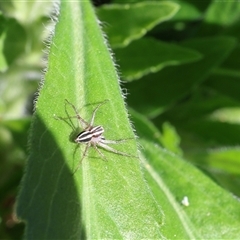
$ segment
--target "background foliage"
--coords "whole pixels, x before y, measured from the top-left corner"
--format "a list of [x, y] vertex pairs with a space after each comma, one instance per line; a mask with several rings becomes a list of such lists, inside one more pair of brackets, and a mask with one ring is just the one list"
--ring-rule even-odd
[[[165, 222], [163, 227], [164, 237], [173, 238], [176, 231], [183, 238], [236, 238], [239, 234], [239, 202], [231, 196], [240, 197], [240, 137], [239, 72], [240, 4], [236, 1], [157, 1], [112, 1], [107, 4], [97, 7], [96, 13], [102, 22], [102, 27], [108, 38], [121, 74], [122, 84], [129, 94], [126, 99], [142, 148], [143, 170], [149, 186], [165, 215]], [[41, 77], [41, 72], [45, 65], [42, 60], [44, 44], [52, 26], [49, 17], [51, 3], [34, 1], [28, 2], [10, 1], [0, 3], [0, 144], [0, 238], [9, 239], [19, 238], [22, 234], [23, 225], [17, 221], [13, 208], [20, 181], [27, 156], [27, 141], [32, 111], [32, 102]], [[189, 200], [189, 207], [180, 203], [185, 195]], [[99, 0], [95, 5], [101, 5]]]

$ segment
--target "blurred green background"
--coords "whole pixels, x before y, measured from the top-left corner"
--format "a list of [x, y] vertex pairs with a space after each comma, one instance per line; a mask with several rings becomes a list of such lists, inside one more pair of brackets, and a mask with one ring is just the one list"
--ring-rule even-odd
[[[163, 10], [149, 6], [144, 9], [137, 7], [126, 12], [123, 4], [136, 4], [143, 1], [100, 1], [95, 0], [96, 12], [103, 24], [103, 29], [107, 35], [115, 57], [123, 82], [122, 86], [129, 94], [126, 101], [132, 110], [140, 113], [152, 121], [162, 133], [160, 140], [165, 148], [183, 157], [199, 168], [221, 186], [239, 197], [240, 193], [240, 77], [239, 59], [240, 53], [239, 39], [240, 35], [240, 3], [236, 1], [166, 1], [176, 3], [180, 6], [175, 14], [165, 19], [158, 18]], [[24, 225], [18, 221], [14, 213], [14, 206], [28, 151], [27, 139], [29, 132], [34, 99], [46, 66], [46, 55], [49, 37], [54, 28], [51, 19], [53, 6], [52, 2], [34, 1], [8, 1], [0, 3], [0, 239], [20, 239], [23, 233]]]

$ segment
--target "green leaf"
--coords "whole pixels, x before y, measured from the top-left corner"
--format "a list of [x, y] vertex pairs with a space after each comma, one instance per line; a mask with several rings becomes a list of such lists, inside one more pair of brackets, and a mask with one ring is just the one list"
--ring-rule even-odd
[[133, 40], [141, 38], [148, 31], [161, 22], [166, 21], [170, 19], [175, 15], [179, 8], [178, 4], [171, 2], [160, 2], [149, 1], [145, 2], [141, 2], [133, 4], [117, 4], [105, 5], [98, 9], [97, 13], [100, 19], [104, 24], [103, 29], [107, 34], [110, 43], [112, 47], [122, 47], [127, 45]]
[[238, 197], [240, 197], [240, 174], [237, 174], [229, 173], [223, 170], [222, 171], [218, 169], [208, 169], [207, 171], [216, 182], [223, 187]]
[[137, 41], [135, 41], [126, 47], [124, 48], [115, 49], [114, 51], [117, 61], [121, 67], [121, 72], [124, 79], [128, 80], [132, 80], [137, 79], [147, 74], [152, 72], [156, 72], [167, 66], [172, 65], [178, 65], [182, 64], [196, 61], [200, 59], [201, 55], [196, 51], [172, 44], [166, 43], [149, 38], [144, 38]]
[[6, 120], [1, 122], [1, 125], [5, 127], [10, 131], [11, 131], [12, 138], [14, 139], [15, 144], [19, 146], [27, 152], [27, 133], [30, 126], [30, 118], [20, 118], [22, 119]]
[[209, 166], [207, 167], [211, 169], [211, 168], [223, 170], [229, 172], [229, 173], [238, 174], [240, 175], [240, 150], [239, 146], [234, 148], [225, 148], [217, 149], [205, 150], [192, 152], [187, 156], [192, 159], [193, 162], [203, 167]]
[[240, 27], [239, 23], [240, 19], [240, 7], [239, 2], [235, 1], [222, 1], [220, 2], [216, 0], [212, 1], [208, 8], [205, 14], [204, 20], [202, 23], [200, 30], [198, 32], [203, 36], [212, 36], [221, 35], [237, 37], [239, 39], [240, 35], [239, 34]]
[[29, 25], [33, 24], [33, 22], [37, 21], [43, 16], [48, 16], [48, 11], [49, 13], [51, 6], [52, 8], [52, 1], [39, 1], [35, 0], [29, 1], [20, 1], [12, 0], [14, 1], [9, 0], [11, 1], [2, 1], [0, 4], [0, 9], [2, 9], [5, 15], [9, 17], [14, 18], [20, 23], [23, 25]]
[[202, 14], [198, 7], [194, 5], [196, 3], [184, 1], [179, 0], [181, 1], [172, 1], [180, 5], [180, 9], [179, 10], [176, 14], [171, 20], [172, 21], [192, 21], [200, 18], [201, 16], [202, 18]]
[[206, 86], [211, 88], [228, 97], [238, 101], [238, 103], [240, 99], [239, 94], [238, 88], [239, 89], [240, 74], [239, 65], [238, 61], [240, 52], [240, 46], [237, 46], [232, 52], [226, 60], [220, 67], [215, 70], [214, 70], [205, 83]]
[[29, 96], [33, 93], [37, 86], [36, 77], [40, 77], [40, 73], [32, 71], [28, 68], [26, 69], [21, 67], [13, 66], [15, 67], [10, 67], [7, 71], [0, 75], [0, 93], [1, 97], [0, 108], [0, 113], [4, 119], [17, 119], [21, 117], [26, 115], [26, 103], [29, 99]]
[[236, 123], [240, 124], [240, 120], [239, 118], [240, 114], [240, 110], [239, 105], [236, 107], [230, 107], [222, 108], [218, 109], [215, 111], [210, 115], [210, 119], [217, 120], [224, 122], [232, 123]]
[[[160, 72], [143, 77], [141, 80], [130, 83], [128, 83], [128, 87], [130, 94], [128, 98], [128, 101], [130, 105], [140, 112], [153, 117], [164, 111], [169, 106], [184, 96], [206, 79], [213, 69], [221, 63], [229, 54], [234, 48], [236, 43], [235, 39], [227, 37], [217, 37], [215, 38], [208, 38], [189, 40], [183, 43], [182, 46], [187, 47], [199, 52], [203, 55], [202, 59], [196, 62], [183, 65], [165, 68]], [[152, 94], [146, 94], [146, 92], [150, 92]]]
[[[229, 69], [234, 70], [240, 72], [239, 67], [238, 60], [237, 62], [240, 52], [240, 45], [238, 44], [234, 49], [229, 56], [224, 62], [221, 66], [221, 68], [225, 69]], [[240, 74], [240, 73], [238, 74], [239, 76]]]
[[3, 53], [3, 49], [5, 34], [1, 34], [3, 35], [0, 35], [0, 72], [1, 72], [5, 71], [8, 67], [6, 59]]
[[[27, 42], [27, 35], [24, 28], [14, 19], [6, 19], [0, 24], [3, 24], [3, 31], [0, 37], [0, 50], [3, 54], [0, 54], [0, 69], [4, 72], [0, 76], [0, 93], [1, 97], [0, 108], [0, 113], [3, 118], [19, 118], [27, 114], [26, 107], [26, 102], [32, 99], [33, 92], [35, 92], [38, 85], [38, 81], [41, 77], [40, 70], [42, 53], [40, 52], [33, 54], [29, 54], [30, 47], [29, 47], [32, 43], [28, 45]], [[39, 40], [39, 34], [38, 36], [38, 42]], [[41, 39], [40, 41], [42, 46]]]
[[150, 186], [157, 201], [162, 207], [165, 214], [165, 219], [163, 228], [164, 236], [169, 239], [238, 239], [240, 232], [239, 226], [240, 220], [238, 212], [240, 207], [240, 202], [230, 194], [218, 186], [202, 173], [198, 170], [178, 157], [158, 147], [157, 145], [142, 139], [140, 142], [144, 149], [143, 154], [145, 159], [149, 159], [144, 161], [144, 166], [146, 170], [146, 175], [149, 186]]
[[175, 128], [170, 123], [166, 122], [165, 122], [162, 127], [163, 129], [162, 141], [165, 148], [174, 153], [179, 154], [177, 155], [182, 155], [182, 151], [179, 145], [180, 145], [180, 140], [181, 140], [178, 134], [177, 133]]
[[227, 26], [239, 21], [240, 19], [240, 6], [239, 2], [235, 1], [224, 1], [220, 2], [216, 0], [214, 0], [209, 7], [206, 14], [205, 20], [207, 23], [214, 24], [222, 26]]
[[236, 70], [226, 69], [217, 69], [217, 70], [213, 72], [205, 84], [207, 86], [217, 91], [222, 94], [238, 101], [240, 101], [239, 91], [240, 85], [240, 71]]
[[[194, 14], [196, 12], [201, 10], [202, 11], [206, 9], [206, 8], [209, 4], [209, 2], [201, 1], [189, 1], [191, 3], [188, 3], [188, 1], [177, 0], [170, 1], [176, 3], [180, 5], [180, 10], [184, 9], [185, 12], [187, 8], [190, 11], [192, 12], [188, 12], [189, 17], [190, 16]], [[148, 0], [112, 0], [113, 3], [117, 3], [122, 4], [129, 3], [144, 2], [148, 2]], [[158, 0], [158, 2], [166, 2], [166, 0]], [[198, 9], [200, 10], [195, 10]]]
[[205, 119], [199, 119], [197, 120], [189, 121], [184, 124], [181, 125], [181, 128], [189, 132], [194, 132], [198, 137], [204, 139], [206, 143], [207, 142], [213, 144], [211, 145], [229, 146], [233, 145], [235, 146], [239, 145], [240, 139], [240, 125], [238, 124], [234, 124], [220, 121]]
[[[178, 102], [178, 103], [169, 109], [164, 114], [167, 119], [177, 125], [181, 125], [181, 124], [185, 125], [187, 121], [194, 120], [192, 121], [198, 120], [201, 118], [209, 118], [209, 114], [211, 119], [218, 119], [211, 116], [219, 109], [225, 108], [228, 109], [228, 108], [232, 109], [239, 108], [239, 102], [234, 100], [208, 88], [200, 87], [196, 93], [194, 93], [185, 101]], [[227, 117], [225, 114], [225, 120]], [[218, 120], [222, 120], [219, 117]], [[231, 122], [237, 122], [236, 120]]]
[[[95, 124], [105, 127], [105, 139], [121, 139], [134, 138], [113, 147], [119, 150], [134, 156], [138, 154], [133, 132], [127, 115], [119, 85], [119, 80], [109, 51], [106, 45], [92, 7], [89, 1], [62, 1], [59, 16], [51, 46], [48, 61], [48, 66], [43, 85], [40, 91], [33, 120], [30, 141], [30, 154], [18, 202], [17, 213], [27, 224], [25, 236], [29, 239], [78, 239], [82, 238], [95, 239], [107, 238], [111, 239], [124, 238], [138, 239], [143, 238], [162, 238], [161, 227], [163, 216], [160, 207], [155, 201], [144, 180], [138, 158], [118, 155], [100, 148], [98, 149], [108, 161], [103, 161], [99, 153], [92, 148], [88, 151], [78, 171], [73, 175], [83, 153], [84, 146], [77, 146], [72, 141], [72, 136], [80, 132], [76, 118], [71, 119], [68, 117], [76, 115], [69, 104], [64, 105], [65, 99], [74, 104], [83, 119], [89, 120], [95, 107], [106, 99], [110, 100], [100, 107], [96, 114]], [[67, 117], [65, 121], [56, 120], [54, 116]]]
[[[3, 51], [5, 56], [8, 63], [9, 64], [11, 64], [16, 58], [20, 56], [20, 54], [23, 54], [25, 50], [26, 38], [26, 33], [23, 27], [14, 19], [10, 19], [7, 23], [6, 35], [5, 38]], [[16, 35], [18, 40], [16, 42]]]
[[174, 127], [169, 123], [164, 123], [162, 128], [162, 134], [158, 131], [157, 127], [152, 123], [145, 117], [132, 109], [131, 110], [130, 112], [133, 120], [140, 130], [137, 133], [140, 138], [148, 139], [146, 140], [157, 142], [157, 143], [170, 151], [180, 155], [182, 154], [182, 151], [179, 145], [180, 143], [180, 138], [177, 133]]
[[137, 132], [137, 134], [140, 138], [145, 137], [143, 138], [147, 139], [151, 141], [154, 141], [163, 146], [162, 141], [162, 135], [158, 130], [156, 126], [152, 123], [144, 116], [141, 114], [140, 114], [132, 109], [130, 109], [130, 112], [133, 120], [136, 125], [140, 126], [141, 130], [140, 132]]
[[[239, 224], [240, 226], [240, 218], [238, 212], [240, 206], [240, 202], [230, 194], [218, 186], [209, 178], [193, 166], [186, 162], [181, 158], [164, 149], [160, 148], [158, 144], [149, 138], [141, 137], [140, 142], [143, 148], [141, 148], [143, 165], [145, 169], [145, 175], [148, 183], [159, 205], [161, 205], [165, 215], [163, 228], [164, 238], [171, 239], [237, 239], [240, 233]], [[148, 128], [148, 135], [154, 136], [160, 134], [154, 129], [147, 126], [152, 124], [146, 120], [142, 121], [139, 113], [137, 122], [134, 114], [134, 120], [137, 133], [142, 136], [146, 134]]]

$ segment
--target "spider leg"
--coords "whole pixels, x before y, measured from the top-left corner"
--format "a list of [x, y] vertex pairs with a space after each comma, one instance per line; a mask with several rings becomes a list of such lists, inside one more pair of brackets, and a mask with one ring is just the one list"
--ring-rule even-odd
[[113, 140], [109, 140], [103, 139], [100, 141], [104, 144], [116, 144], [124, 142], [130, 140], [135, 140], [135, 138], [127, 138], [127, 139]]
[[[66, 120], [70, 120], [69, 119], [69, 117], [61, 117], [54, 114], [54, 116], [53, 117], [57, 120], [61, 120], [65, 122], [67, 124], [72, 128], [73, 131], [75, 128], [72, 122], [73, 121], [69, 121], [72, 123], [68, 123], [70, 122]], [[70, 117], [70, 118], [74, 118], [75, 117]]]
[[118, 154], [124, 156], [138, 158], [138, 157], [133, 155], [122, 152], [115, 149], [102, 142], [98, 142], [97, 145], [106, 150], [110, 152], [114, 152], [112, 153]]
[[[65, 104], [67, 103], [68, 104], [72, 107], [76, 115], [75, 117], [68, 117], [71, 118], [77, 118], [79, 121], [82, 127], [82, 128], [86, 128], [90, 126], [82, 117], [79, 116], [81, 115], [79, 115], [77, 110], [75, 106], [66, 99], [65, 98], [66, 103]], [[68, 116], [69, 116], [68, 112], [66, 111]]]
[[94, 121], [95, 117], [95, 115], [100, 106], [101, 106], [107, 102], [108, 101], [110, 100], [106, 100], [104, 101], [97, 106], [93, 112], [89, 126], [93, 126]]
[[82, 162], [85, 157], [87, 153], [88, 148], [89, 148], [91, 143], [89, 142], [88, 142], [85, 148], [81, 159], [78, 164], [78, 165], [74, 171], [73, 174], [74, 175], [80, 167]]
[[94, 145], [93, 144], [94, 148], [102, 158], [103, 160], [107, 161], [107, 160], [103, 153], [98, 149], [96, 145]]
[[57, 120], [64, 120], [62, 121], [68, 120], [73, 118], [77, 118], [78, 120], [78, 116], [74, 116], [62, 117], [58, 116], [54, 114], [54, 118]]

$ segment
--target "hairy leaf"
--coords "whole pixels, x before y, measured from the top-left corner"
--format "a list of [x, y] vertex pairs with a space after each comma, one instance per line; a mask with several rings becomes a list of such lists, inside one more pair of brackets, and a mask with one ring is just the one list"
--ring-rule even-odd
[[[111, 56], [101, 32], [91, 4], [86, 1], [61, 1], [60, 12], [49, 54], [48, 67], [43, 85], [40, 91], [33, 120], [30, 141], [30, 155], [18, 202], [18, 215], [27, 222], [26, 234], [27, 239], [78, 239], [83, 238], [96, 239], [107, 238], [111, 239], [122, 238], [161, 238], [162, 213], [160, 207], [155, 201], [144, 180], [140, 167], [135, 139], [130, 125], [120, 89], [117, 74]], [[106, 128], [105, 139], [129, 139], [125, 142], [112, 147], [129, 154], [133, 157], [122, 156], [99, 148], [100, 153], [91, 147], [81, 165], [79, 163], [85, 146], [77, 146], [73, 143], [74, 137], [83, 129], [78, 126], [77, 118], [70, 118], [76, 114], [65, 99], [74, 104], [83, 119], [90, 120], [93, 111], [99, 103], [107, 100], [96, 113], [95, 125], [100, 125]], [[79, 170], [72, 174], [79, 164]], [[65, 121], [58, 120], [61, 116]], [[105, 162], [101, 154], [105, 156]]]

